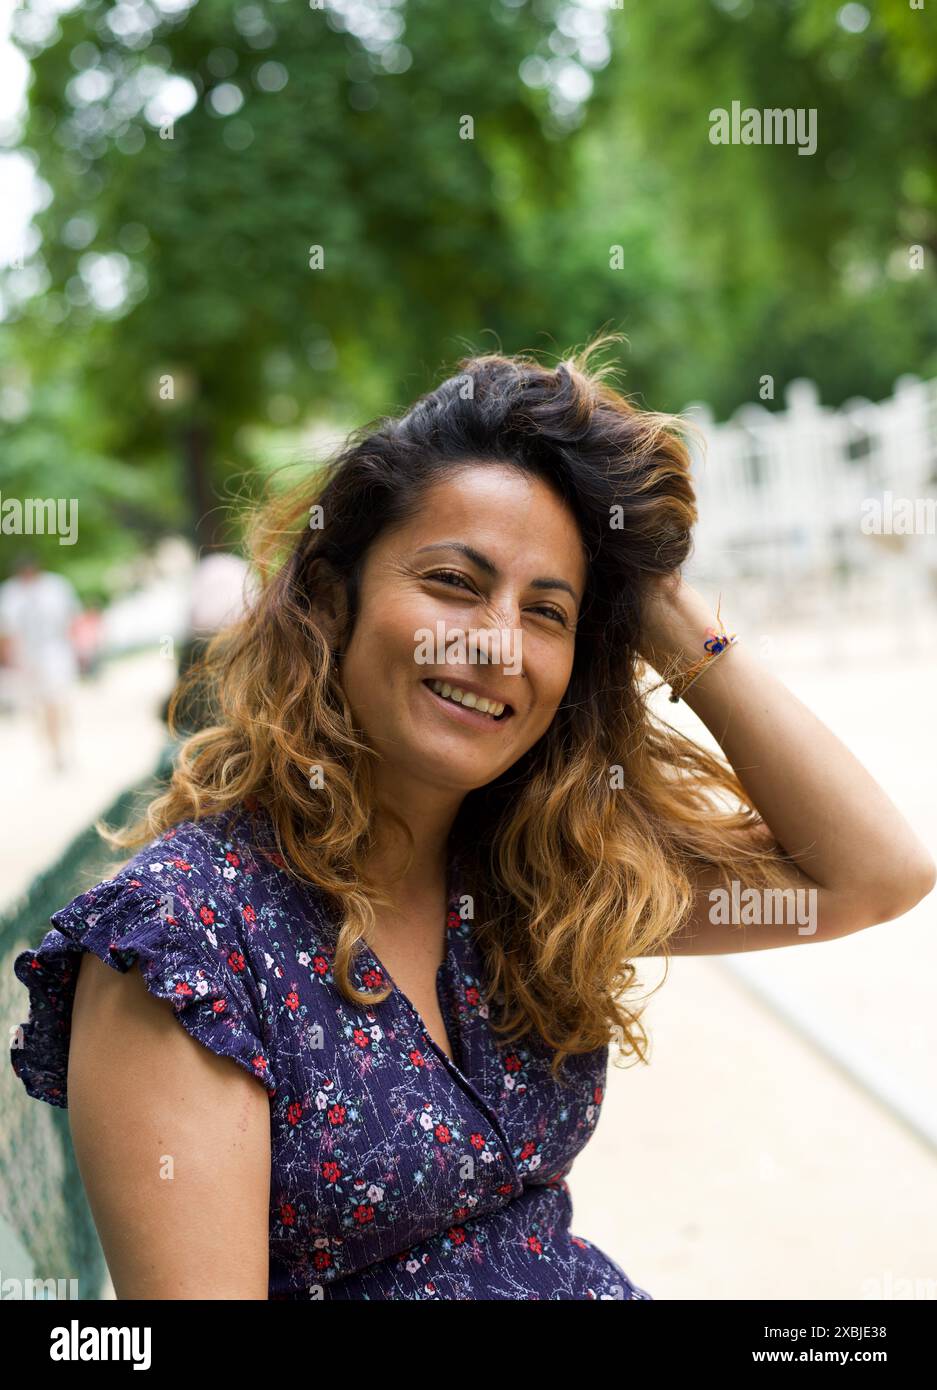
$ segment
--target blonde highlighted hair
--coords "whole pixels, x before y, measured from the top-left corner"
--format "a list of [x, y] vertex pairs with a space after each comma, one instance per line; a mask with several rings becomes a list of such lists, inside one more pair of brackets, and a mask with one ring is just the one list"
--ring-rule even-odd
[[[343, 692], [338, 657], [354, 626], [362, 564], [375, 538], [419, 509], [426, 489], [459, 467], [506, 463], [542, 480], [566, 503], [578, 525], [590, 564], [569, 686], [547, 732], [506, 773], [463, 798], [452, 837], [475, 906], [474, 931], [485, 962], [495, 1031], [511, 1043], [533, 1030], [552, 1048], [557, 1079], [565, 1057], [617, 1042], [621, 1053], [646, 1061], [647, 1037], [630, 994], [635, 981], [634, 957], [668, 954], [668, 944], [695, 905], [694, 874], [713, 865], [724, 880], [783, 888], [782, 855], [730, 765], [658, 719], [648, 706], [639, 647], [649, 583], [684, 564], [697, 515], [683, 420], [639, 408], [604, 380], [609, 368], [589, 368], [592, 354], [621, 335], [608, 333], [549, 369], [525, 354], [462, 357], [456, 372], [398, 417], [385, 417], [352, 433], [322, 471], [262, 500], [250, 519], [246, 543], [257, 581], [248, 614], [213, 638], [172, 699], [170, 726], [182, 697], [198, 687], [208, 701], [209, 723], [182, 741], [169, 787], [125, 830], [98, 827], [111, 845], [137, 849], [172, 825], [259, 803], [268, 816], [285, 869], [326, 894], [342, 911], [333, 972], [342, 996], [362, 1006], [385, 999], [390, 991], [358, 991], [348, 975], [359, 941], [369, 941], [374, 905], [388, 900], [364, 868], [373, 840], [373, 750], [355, 724]], [[343, 583], [349, 621], [338, 643], [330, 642], [319, 606], [325, 581]], [[321, 503], [325, 526], [310, 528], [310, 508]], [[322, 767], [322, 788], [309, 787], [309, 767]]]

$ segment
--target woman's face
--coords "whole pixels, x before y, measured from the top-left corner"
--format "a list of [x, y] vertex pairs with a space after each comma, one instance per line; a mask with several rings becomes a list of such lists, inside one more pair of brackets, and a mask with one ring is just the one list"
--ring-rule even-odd
[[[587, 576], [580, 533], [572, 514], [547, 485], [506, 466], [490, 464], [463, 466], [431, 488], [419, 513], [401, 528], [382, 535], [370, 549], [363, 568], [357, 622], [341, 663], [342, 684], [356, 723], [383, 757], [385, 774], [463, 793], [486, 784], [514, 764], [547, 730], [565, 693], [572, 671], [576, 622]], [[499, 721], [433, 693], [427, 682], [433, 680], [510, 705], [510, 711]], [[461, 637], [465, 650], [447, 656], [446, 644]], [[436, 648], [437, 624], [442, 626], [442, 647]], [[432, 651], [426, 649], [426, 631], [432, 634]], [[475, 634], [486, 630], [489, 646]]]

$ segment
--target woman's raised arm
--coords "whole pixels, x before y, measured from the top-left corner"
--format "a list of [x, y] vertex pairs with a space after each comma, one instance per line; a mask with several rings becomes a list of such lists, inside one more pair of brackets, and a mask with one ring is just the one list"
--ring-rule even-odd
[[[727, 648], [687, 689], [684, 699], [715, 737], [757, 811], [790, 860], [789, 883], [794, 890], [815, 890], [816, 922], [813, 933], [799, 931], [797, 925], [746, 927], [718, 920], [719, 913], [710, 913], [709, 891], [720, 882], [712, 872], [699, 876], [699, 905], [681, 937], [670, 942], [671, 950], [685, 954], [707, 954], [830, 939], [903, 915], [933, 889], [937, 875], [934, 860], [887, 794], [835, 734], [739, 642]], [[675, 664], [683, 671], [702, 657], [706, 630], [716, 625], [716, 616], [702, 598], [680, 578], [661, 580], [649, 606], [642, 656], [660, 672]], [[743, 882], [737, 886], [740, 900], [749, 887]]]

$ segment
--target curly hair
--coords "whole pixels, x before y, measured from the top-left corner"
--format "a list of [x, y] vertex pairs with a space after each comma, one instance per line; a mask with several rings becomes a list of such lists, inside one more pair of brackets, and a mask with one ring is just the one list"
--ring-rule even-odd
[[[604, 380], [608, 367], [589, 369], [592, 353], [621, 335], [609, 333], [549, 369], [527, 354], [463, 356], [458, 370], [399, 417], [386, 416], [349, 434], [319, 474], [263, 498], [248, 518], [247, 542], [256, 588], [246, 615], [213, 638], [177, 690], [168, 712], [172, 732], [176, 702], [196, 684], [209, 701], [210, 723], [181, 740], [169, 786], [128, 829], [98, 829], [112, 845], [137, 848], [172, 825], [244, 806], [262, 809], [274, 836], [269, 850], [291, 875], [318, 888], [341, 911], [333, 974], [343, 996], [360, 1006], [382, 1001], [393, 991], [359, 991], [348, 977], [355, 950], [374, 926], [373, 904], [388, 900], [364, 867], [373, 840], [372, 768], [377, 755], [355, 724], [342, 688], [338, 657], [354, 626], [362, 565], [377, 536], [416, 513], [427, 488], [463, 465], [507, 464], [550, 485], [575, 517], [588, 559], [587, 585], [577, 625], [572, 675], [547, 732], [507, 772], [463, 797], [452, 832], [496, 1011], [491, 1025], [511, 1043], [534, 1029], [555, 1052], [552, 1071], [558, 1079], [564, 1057], [610, 1044], [646, 1062], [647, 1034], [625, 997], [635, 982], [634, 956], [669, 956], [668, 943], [695, 904], [693, 873], [714, 865], [724, 880], [783, 887], [782, 854], [730, 765], [656, 717], [648, 705], [639, 641], [649, 581], [677, 570], [687, 558], [697, 514], [683, 419], [638, 408]], [[330, 644], [318, 607], [327, 574], [340, 577], [348, 601], [344, 638]], [[321, 785], [310, 786], [308, 768], [322, 769]], [[326, 524], [309, 524], [317, 506]]]

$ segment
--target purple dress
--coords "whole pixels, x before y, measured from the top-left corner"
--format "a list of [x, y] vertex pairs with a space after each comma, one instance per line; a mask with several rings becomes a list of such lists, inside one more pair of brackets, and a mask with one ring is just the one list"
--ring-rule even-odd
[[[179, 1023], [206, 1048], [232, 1059], [265, 1086], [270, 1106], [269, 1298], [273, 1299], [502, 1300], [651, 1299], [613, 1260], [569, 1229], [572, 1207], [566, 1176], [595, 1129], [603, 1098], [608, 1048], [565, 1059], [566, 1088], [549, 1076], [550, 1048], [537, 1036], [506, 1047], [489, 1026], [483, 967], [470, 922], [461, 916], [458, 859], [450, 857], [446, 958], [437, 975], [437, 991], [455, 1062], [436, 1045], [411, 1002], [396, 988], [386, 1002], [360, 1008], [346, 1002], [332, 980], [337, 918], [321, 892], [290, 877], [274, 852], [266, 815], [230, 812], [174, 826], [143, 849], [119, 872], [55, 912], [40, 946], [17, 955], [14, 972], [30, 992], [30, 1011], [10, 1058], [29, 1095], [65, 1108], [71, 1010], [81, 951], [90, 951], [121, 972], [138, 963], [150, 994], [172, 1001]], [[374, 954], [363, 948], [350, 971], [357, 985], [370, 990], [390, 980]]]

